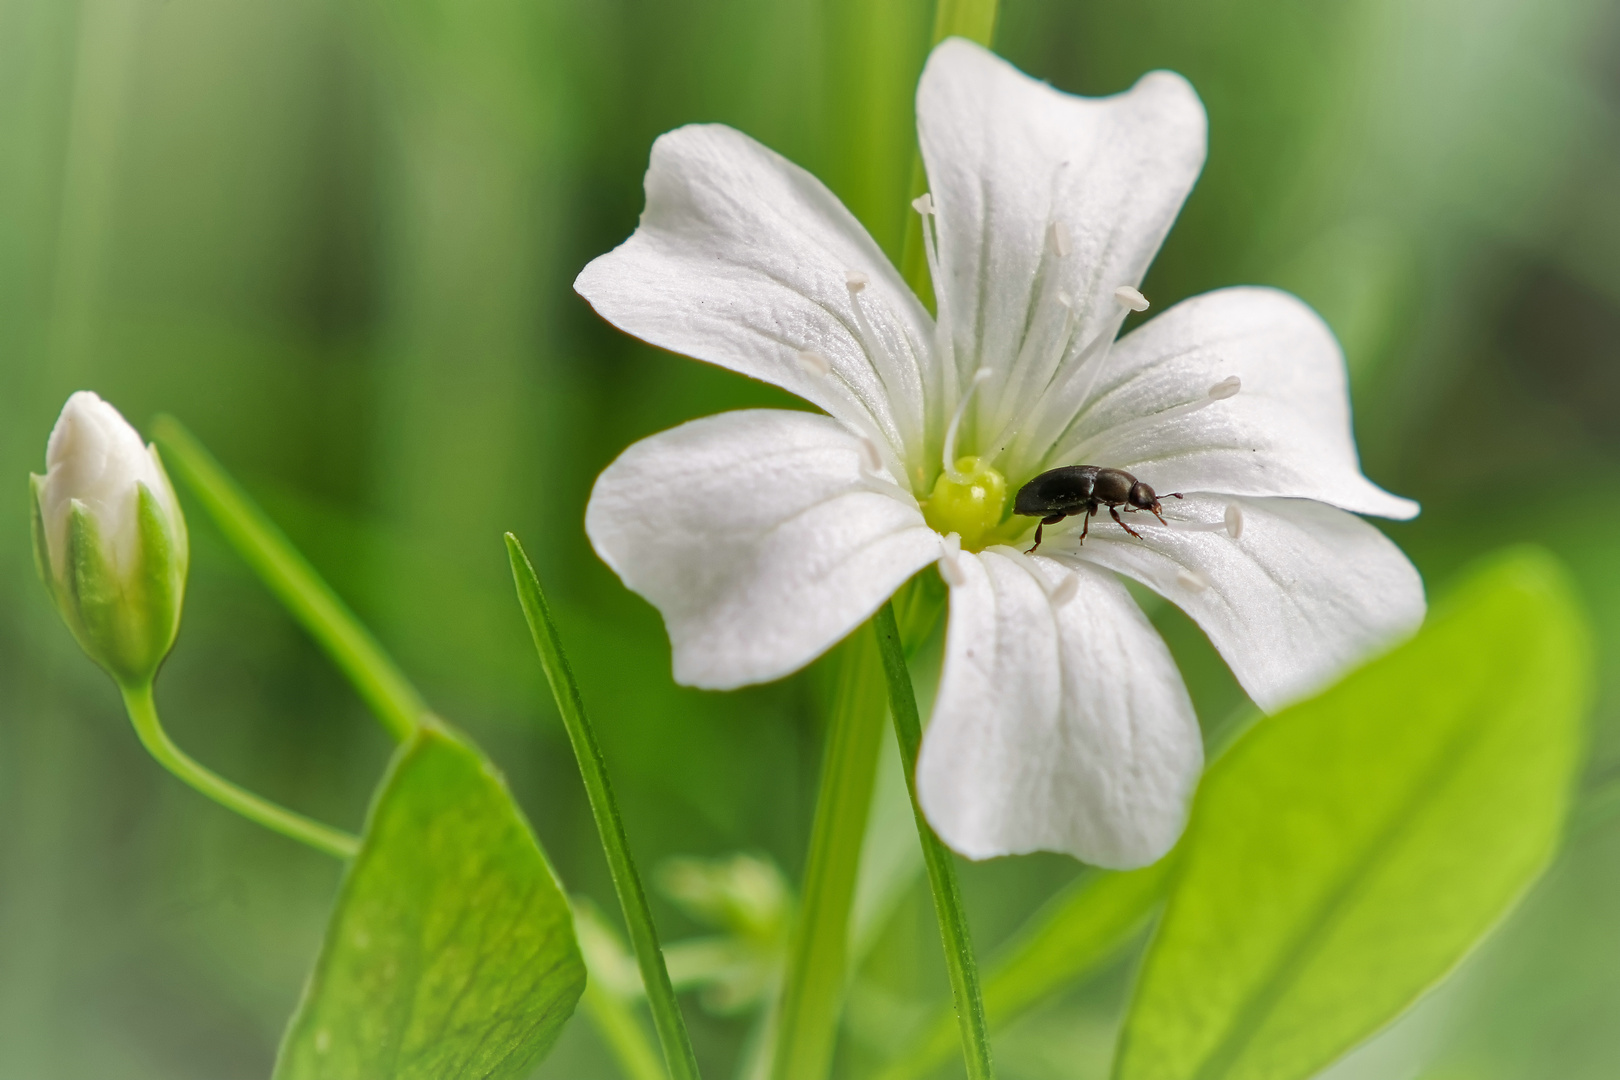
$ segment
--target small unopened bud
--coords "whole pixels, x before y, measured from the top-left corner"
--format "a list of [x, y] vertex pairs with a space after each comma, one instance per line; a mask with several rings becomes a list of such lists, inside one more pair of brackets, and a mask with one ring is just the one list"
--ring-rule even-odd
[[144, 446], [134, 428], [110, 405], [91, 392], [81, 391], [70, 397], [49, 439], [45, 476], [32, 475], [34, 545], [37, 568], [60, 613], [82, 647], [123, 686], [138, 686], [151, 680], [172, 645], [178, 630], [188, 563], [188, 535], [174, 492], [154, 447]]

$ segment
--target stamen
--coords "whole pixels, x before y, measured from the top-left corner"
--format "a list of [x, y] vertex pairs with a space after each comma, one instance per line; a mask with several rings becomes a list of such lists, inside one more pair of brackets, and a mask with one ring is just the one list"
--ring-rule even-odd
[[846, 286], [850, 293], [854, 294], [863, 291], [869, 283], [869, 276], [863, 272], [856, 270], [845, 270], [845, 276]]
[[1070, 235], [1066, 224], [1061, 221], [1052, 221], [1048, 228], [1047, 235], [1048, 245], [1053, 255], [1062, 259], [1068, 255], [1070, 248]]
[[1116, 301], [1123, 306], [1137, 312], [1148, 310], [1150, 304], [1143, 294], [1135, 288], [1127, 285], [1118, 287], [1114, 293]]
[[966, 584], [968, 578], [958, 562], [961, 550], [960, 537], [957, 533], [950, 533], [941, 539], [941, 554], [938, 561], [939, 572], [947, 584], [954, 587]]
[[1075, 598], [1079, 590], [1079, 574], [1071, 573], [1066, 575], [1051, 593], [1049, 598], [1051, 606], [1055, 608], [1062, 607]]
[[1201, 592], [1207, 590], [1211, 584], [1202, 575], [1195, 571], [1187, 569], [1180, 569], [1176, 576], [1176, 583], [1187, 590], [1194, 592]]
[[807, 374], [818, 377], [823, 377], [829, 374], [832, 369], [831, 363], [825, 356], [810, 350], [800, 350], [797, 354], [797, 359], [800, 366]]
[[[937, 208], [929, 192], [912, 201], [912, 206], [921, 216], [921, 227], [926, 262], [935, 296], [935, 345], [940, 357], [939, 367], [942, 383], [939, 389], [946, 400], [955, 392], [955, 379], [957, 371], [954, 359], [954, 347], [951, 335], [946, 292], [941, 272], [936, 225]], [[948, 377], [950, 381], [948, 386], [943, 384]]]
[[1230, 398], [1240, 392], [1242, 385], [1241, 379], [1234, 375], [1226, 378], [1210, 387], [1208, 391], [1209, 399], [1218, 401]]
[[1224, 519], [1225, 529], [1232, 539], [1240, 539], [1244, 526], [1244, 516], [1240, 507], [1236, 504], [1228, 504], [1225, 510]]
[[976, 389], [994, 373], [990, 367], [981, 367], [974, 375], [967, 390], [959, 402], [947, 429], [943, 447], [943, 470], [954, 480], [966, 479], [955, 467], [956, 457], [955, 449], [959, 428]]

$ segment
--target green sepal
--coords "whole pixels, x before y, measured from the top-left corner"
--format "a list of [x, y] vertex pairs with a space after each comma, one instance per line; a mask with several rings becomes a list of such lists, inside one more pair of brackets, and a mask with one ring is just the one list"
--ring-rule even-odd
[[71, 503], [60, 586], [51, 590], [60, 612], [85, 652], [124, 686], [140, 685], [151, 680], [172, 646], [178, 631], [188, 560], [188, 547], [182, 521], [172, 525], [156, 495], [142, 483], [137, 490], [137, 544], [132, 567], [120, 576], [108, 556], [96, 519], [78, 499]]

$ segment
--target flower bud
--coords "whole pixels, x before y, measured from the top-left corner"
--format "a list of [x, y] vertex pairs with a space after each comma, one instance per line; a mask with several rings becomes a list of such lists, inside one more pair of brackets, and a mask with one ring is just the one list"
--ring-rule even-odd
[[124, 687], [149, 683], [172, 645], [178, 630], [188, 563], [188, 534], [175, 494], [154, 447], [144, 446], [134, 428], [110, 405], [89, 391], [72, 394], [49, 438], [46, 475], [33, 475], [33, 536], [37, 569], [61, 614], [80, 645]]

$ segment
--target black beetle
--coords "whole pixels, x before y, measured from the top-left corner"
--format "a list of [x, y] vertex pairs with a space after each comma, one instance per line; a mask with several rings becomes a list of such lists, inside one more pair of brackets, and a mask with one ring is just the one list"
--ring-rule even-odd
[[[1083, 543], [1089, 531], [1090, 518], [1106, 504], [1114, 521], [1136, 538], [1141, 536], [1122, 520], [1117, 508], [1123, 505], [1127, 511], [1148, 510], [1165, 523], [1159, 498], [1151, 487], [1121, 469], [1087, 465], [1058, 467], [1036, 476], [1020, 489], [1015, 500], [1014, 514], [1042, 518], [1035, 531], [1035, 543], [1027, 553], [1033, 553], [1040, 545], [1044, 525], [1056, 523], [1071, 515], [1085, 513], [1085, 524], [1080, 539]], [[1170, 493], [1163, 497], [1183, 498], [1182, 493]]]

